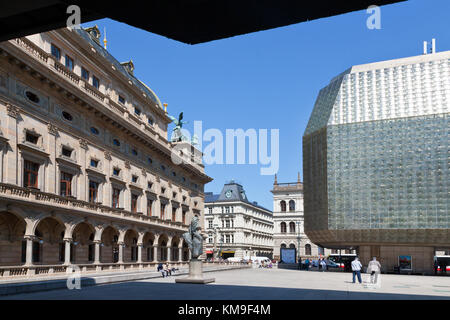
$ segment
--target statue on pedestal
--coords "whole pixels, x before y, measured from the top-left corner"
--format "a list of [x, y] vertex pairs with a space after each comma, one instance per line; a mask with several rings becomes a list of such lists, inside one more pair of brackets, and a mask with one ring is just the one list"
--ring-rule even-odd
[[204, 239], [201, 233], [200, 221], [197, 215], [196, 214], [193, 218], [189, 227], [189, 231], [187, 232], [182, 235], [188, 246], [191, 251], [191, 255], [193, 259], [197, 259], [203, 252], [203, 241]]
[[183, 117], [183, 112], [181, 112], [177, 120], [175, 117], [168, 115], [169, 118], [174, 122], [175, 126], [175, 127], [172, 132], [171, 141], [172, 142], [178, 142], [183, 141], [183, 137], [184, 138], [182, 134], [181, 129], [184, 123], [185, 124], [189, 122], [185, 121], [182, 121]]

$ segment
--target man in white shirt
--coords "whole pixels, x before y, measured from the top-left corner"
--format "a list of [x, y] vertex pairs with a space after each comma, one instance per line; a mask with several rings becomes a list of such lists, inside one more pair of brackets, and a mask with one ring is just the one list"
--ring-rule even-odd
[[351, 264], [353, 275], [353, 283], [355, 283], [355, 277], [357, 274], [359, 283], [362, 283], [361, 276], [361, 271], [362, 265], [357, 257], [356, 257], [354, 261], [353, 260]]

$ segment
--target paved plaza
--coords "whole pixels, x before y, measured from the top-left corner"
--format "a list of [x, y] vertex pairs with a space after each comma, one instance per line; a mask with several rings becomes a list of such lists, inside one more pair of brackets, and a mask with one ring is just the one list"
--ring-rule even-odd
[[[160, 278], [86, 287], [76, 290], [65, 289], [0, 297], [0, 299], [79, 299], [83, 300], [102, 299], [117, 299], [124, 300], [128, 299], [173, 300], [237, 300], [241, 299], [252, 300], [346, 300], [369, 299], [373, 300], [386, 299], [450, 299], [450, 277], [440, 276], [381, 275], [381, 288], [367, 288], [366, 284], [352, 283], [352, 273], [320, 272], [277, 269], [241, 269], [208, 273], [208, 277], [215, 277], [216, 282], [208, 285], [184, 284], [175, 284], [175, 277]], [[363, 283], [368, 281], [369, 275], [363, 273]]]

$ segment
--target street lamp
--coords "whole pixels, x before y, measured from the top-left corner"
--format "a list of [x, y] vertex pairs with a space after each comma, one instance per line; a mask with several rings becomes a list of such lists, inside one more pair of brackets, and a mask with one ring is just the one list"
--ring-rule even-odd
[[299, 261], [300, 257], [300, 242], [301, 238], [300, 227], [300, 222], [298, 221], [296, 222], [297, 228], [297, 234], [298, 232], [297, 239], [297, 262]]
[[216, 252], [216, 246], [217, 236], [218, 224], [216, 223], [213, 224], [214, 235], [214, 239], [213, 254], [213, 261], [215, 260]]

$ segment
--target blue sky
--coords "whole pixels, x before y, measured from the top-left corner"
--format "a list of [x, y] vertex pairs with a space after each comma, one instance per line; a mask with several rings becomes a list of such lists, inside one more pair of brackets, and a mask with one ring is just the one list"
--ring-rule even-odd
[[[303, 181], [301, 139], [319, 91], [335, 76], [354, 65], [422, 54], [423, 41], [437, 38], [437, 51], [450, 50], [450, 18], [450, 0], [411, 0], [403, 3], [381, 7], [381, 30], [370, 30], [365, 26], [369, 15], [364, 10], [338, 16], [191, 46], [108, 19], [104, 19], [84, 24], [83, 27], [97, 24], [101, 31], [106, 27], [109, 51], [120, 61], [132, 59], [135, 65], [135, 75], [153, 89], [162, 102], [168, 103], [168, 113], [177, 116], [183, 110], [185, 120], [190, 122], [185, 128], [192, 130], [194, 120], [203, 120], [203, 131], [209, 128], [217, 128], [225, 134], [225, 129], [280, 129], [278, 182], [295, 182], [299, 171]], [[224, 183], [234, 178], [243, 185], [249, 199], [272, 210], [272, 194], [273, 176], [260, 176], [260, 165], [210, 165], [206, 166], [206, 173], [215, 180], [205, 186], [205, 190], [219, 193]], [[171, 123], [169, 131], [174, 127]]]

